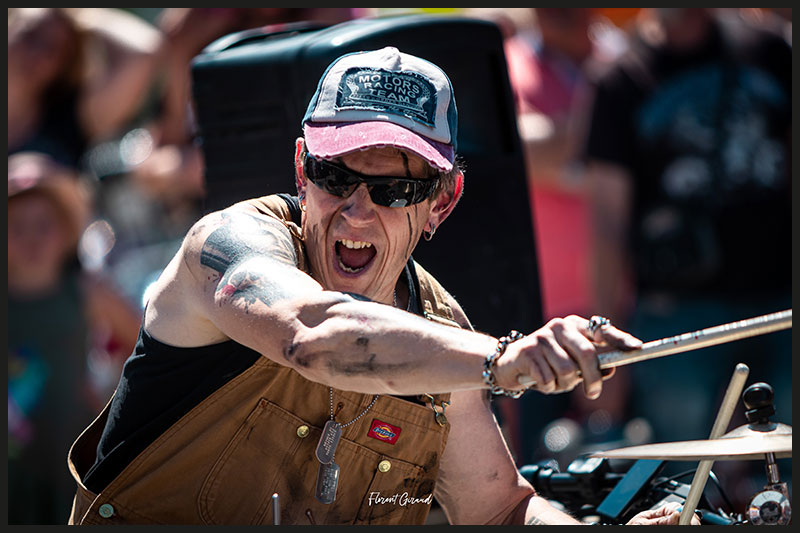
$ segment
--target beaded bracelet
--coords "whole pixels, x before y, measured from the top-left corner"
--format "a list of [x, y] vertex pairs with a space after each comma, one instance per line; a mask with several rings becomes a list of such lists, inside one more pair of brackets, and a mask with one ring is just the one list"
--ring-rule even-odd
[[516, 399], [522, 396], [529, 388], [513, 391], [502, 388], [496, 385], [496, 379], [493, 372], [496, 361], [505, 351], [509, 344], [524, 337], [524, 335], [519, 332], [513, 329], [508, 335], [500, 338], [495, 351], [487, 355], [483, 365], [484, 368], [482, 374], [483, 380], [490, 388], [491, 393], [497, 395], [504, 395]]

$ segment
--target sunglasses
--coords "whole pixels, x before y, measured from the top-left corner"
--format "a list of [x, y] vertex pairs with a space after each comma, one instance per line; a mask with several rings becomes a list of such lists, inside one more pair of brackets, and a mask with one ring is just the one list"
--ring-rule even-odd
[[432, 179], [413, 179], [390, 176], [375, 176], [363, 175], [331, 162], [318, 159], [307, 153], [305, 159], [305, 168], [308, 179], [313, 183], [328, 193], [338, 197], [346, 198], [353, 194], [361, 183], [366, 183], [371, 200], [377, 205], [388, 207], [404, 207], [422, 202], [431, 196], [438, 184], [439, 176]]

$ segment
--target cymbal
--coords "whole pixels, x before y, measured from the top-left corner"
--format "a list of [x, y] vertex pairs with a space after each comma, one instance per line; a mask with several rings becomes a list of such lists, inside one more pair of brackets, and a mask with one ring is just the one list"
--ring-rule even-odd
[[591, 457], [602, 457], [618, 459], [646, 459], [684, 461], [719, 460], [763, 460], [766, 454], [771, 452], [775, 454], [775, 458], [791, 458], [792, 440], [791, 433], [787, 434], [772, 432], [750, 434], [746, 436], [724, 436], [718, 439], [714, 439], [647, 444], [597, 452], [593, 453]]
[[771, 422], [755, 424], [748, 424], [737, 428], [723, 435], [721, 438], [734, 437], [744, 437], [762, 435], [769, 433], [775, 435], [792, 435], [792, 426], [781, 423]]

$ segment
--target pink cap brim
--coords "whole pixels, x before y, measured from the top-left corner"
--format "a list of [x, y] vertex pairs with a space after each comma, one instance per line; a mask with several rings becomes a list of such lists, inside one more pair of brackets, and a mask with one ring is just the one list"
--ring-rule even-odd
[[364, 149], [385, 146], [391, 146], [407, 150], [420, 156], [434, 166], [447, 172], [453, 168], [454, 152], [452, 146], [429, 139], [415, 133], [404, 127], [386, 121], [367, 121], [352, 123], [304, 123], [304, 132], [307, 149], [314, 156], [329, 159]]

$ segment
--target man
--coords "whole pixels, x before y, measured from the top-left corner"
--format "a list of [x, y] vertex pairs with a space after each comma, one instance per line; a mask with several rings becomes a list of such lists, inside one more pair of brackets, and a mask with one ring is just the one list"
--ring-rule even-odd
[[[458, 303], [409, 256], [422, 234], [430, 237], [455, 207], [463, 188], [463, 176], [455, 162], [456, 111], [451, 82], [437, 66], [392, 48], [341, 56], [324, 73], [304, 119], [304, 138], [297, 139], [295, 158], [298, 197], [272, 196], [245, 202], [204, 217], [193, 228], [155, 286], [145, 310], [139, 345], [127, 362], [118, 389], [106, 412], [76, 441], [69, 460], [80, 485], [70, 523], [171, 523], [252, 524], [273, 522], [278, 494], [280, 524], [424, 523], [432, 497], [437, 498], [452, 523], [575, 523], [540, 497], [518, 473], [489, 408], [486, 391], [521, 391], [520, 376], [535, 379], [537, 391], [549, 393], [573, 389], [582, 379], [587, 394], [595, 398], [603, 388], [594, 341], [622, 348], [636, 348], [641, 342], [616, 328], [573, 316], [553, 321], [528, 337], [498, 339], [473, 331]], [[666, 510], [649, 512], [639, 521], [674, 520], [677, 515]]]

